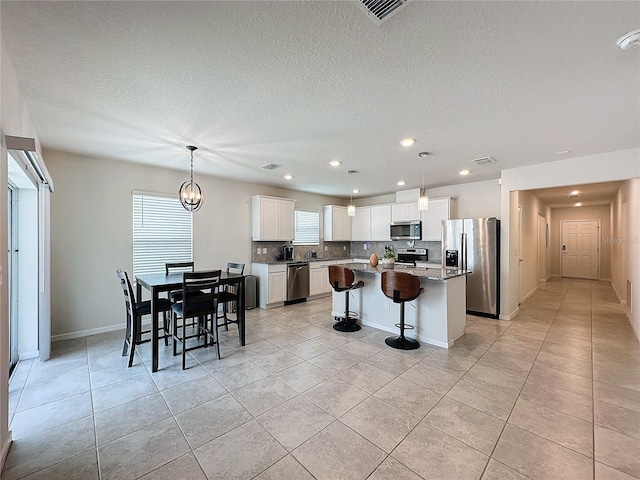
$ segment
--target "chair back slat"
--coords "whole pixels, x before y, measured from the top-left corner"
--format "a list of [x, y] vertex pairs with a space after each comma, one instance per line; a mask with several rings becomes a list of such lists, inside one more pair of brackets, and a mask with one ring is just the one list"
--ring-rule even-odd
[[393, 299], [394, 303], [399, 303], [403, 301], [410, 301], [415, 299], [424, 291], [420, 285], [420, 280], [417, 276], [404, 272], [389, 271], [382, 273], [381, 284], [381, 289], [386, 297]]
[[173, 263], [165, 263], [165, 272], [167, 276], [169, 273], [192, 272], [194, 271], [194, 262], [175, 262]]
[[334, 289], [339, 288], [345, 288], [351, 286], [354, 282], [355, 276], [352, 270], [341, 266], [335, 265], [328, 266], [329, 274], [329, 281], [331, 285]]
[[118, 277], [120, 280], [120, 284], [123, 291], [125, 301], [125, 305], [127, 316], [131, 319], [136, 318], [136, 302], [131, 283], [126, 272], [120, 269], [116, 271]]
[[245, 265], [244, 263], [240, 263], [228, 262], [227, 264], [226, 273], [238, 274], [243, 275], [244, 271]]
[[217, 302], [221, 275], [221, 270], [217, 270], [194, 272], [183, 272], [183, 301], [189, 304], [196, 303], [213, 303]]

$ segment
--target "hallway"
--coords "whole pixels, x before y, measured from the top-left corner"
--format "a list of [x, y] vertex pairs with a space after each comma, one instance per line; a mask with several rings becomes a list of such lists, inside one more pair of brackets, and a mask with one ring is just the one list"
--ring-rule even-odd
[[222, 360], [215, 359], [209, 349], [192, 351], [187, 371], [180, 371], [180, 358], [170, 356], [170, 348], [161, 349], [160, 371], [151, 375], [149, 343], [140, 347], [133, 368], [125, 368], [121, 331], [53, 344], [51, 361], [41, 364], [34, 361], [20, 362], [10, 385], [10, 419], [14, 440], [1, 479], [215, 479], [417, 479], [625, 479], [640, 478], [640, 347], [608, 282], [557, 279], [541, 284], [513, 322], [468, 316], [465, 334], [449, 351], [424, 344], [417, 350], [404, 352], [390, 349], [383, 342], [389, 334], [366, 326], [356, 334], [333, 331], [329, 298], [270, 310], [247, 311], [247, 347], [237, 347], [237, 329], [222, 334]]

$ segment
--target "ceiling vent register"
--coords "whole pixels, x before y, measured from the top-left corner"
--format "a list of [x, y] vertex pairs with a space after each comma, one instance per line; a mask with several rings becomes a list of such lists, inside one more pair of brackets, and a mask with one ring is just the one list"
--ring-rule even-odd
[[491, 156], [485, 156], [487, 157], [483, 157], [472, 160], [475, 164], [481, 166], [496, 163], [498, 162]]
[[358, 3], [376, 25], [380, 25], [404, 7], [405, 7], [409, 0], [359, 0]]
[[283, 166], [281, 165], [270, 162], [261, 166], [260, 168], [267, 170], [274, 170], [279, 168]]

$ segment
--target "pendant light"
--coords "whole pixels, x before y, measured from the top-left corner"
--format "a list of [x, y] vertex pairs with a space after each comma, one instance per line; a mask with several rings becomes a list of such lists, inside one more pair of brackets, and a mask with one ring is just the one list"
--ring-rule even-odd
[[[418, 205], [420, 211], [427, 211], [428, 207], [429, 199], [424, 186], [424, 162], [422, 168], [422, 187], [420, 191], [420, 195]], [[430, 154], [427, 152], [421, 152], [417, 155], [421, 158], [425, 158]]]
[[[352, 179], [350, 183], [351, 188], [351, 192], [350, 203], [347, 207], [347, 216], [350, 217], [355, 217], [356, 213], [356, 208], [354, 204], [353, 203], [353, 184]], [[349, 170], [348, 173], [351, 177], [356, 171], [354, 170]]]
[[198, 211], [202, 205], [203, 201], [203, 195], [200, 187], [193, 179], [193, 152], [198, 148], [194, 146], [189, 145], [185, 147], [190, 151], [190, 180], [183, 183], [179, 190], [179, 195], [182, 206], [188, 211], [193, 212]]

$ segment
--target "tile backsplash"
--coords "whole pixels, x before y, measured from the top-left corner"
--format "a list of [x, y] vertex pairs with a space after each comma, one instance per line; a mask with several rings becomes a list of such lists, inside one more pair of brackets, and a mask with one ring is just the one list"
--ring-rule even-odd
[[[369, 258], [374, 251], [380, 258], [383, 254], [385, 245], [392, 245], [397, 252], [397, 248], [408, 248], [406, 241], [371, 242], [325, 242], [321, 240], [319, 245], [294, 245], [294, 259], [306, 259], [308, 250], [312, 250], [316, 251], [319, 258]], [[251, 242], [252, 251], [251, 256], [252, 262], [268, 262], [275, 261], [280, 251], [280, 247], [285, 244], [290, 245], [290, 243], [282, 242]], [[415, 241], [413, 248], [426, 248], [428, 251], [428, 262], [441, 263], [441, 242], [431, 242]], [[257, 252], [259, 247], [260, 253]]]
[[[306, 259], [308, 250], [317, 251], [317, 257], [322, 258], [348, 258], [351, 256], [350, 249], [351, 242], [326, 242], [320, 241], [320, 245], [293, 245], [294, 249], [294, 259]], [[256, 242], [252, 241], [252, 255], [251, 253], [252, 262], [270, 262], [275, 260], [280, 252], [280, 247], [284, 245], [291, 245], [290, 243], [282, 242]], [[260, 253], [257, 252], [260, 247]], [[266, 249], [266, 253], [262, 252]]]

